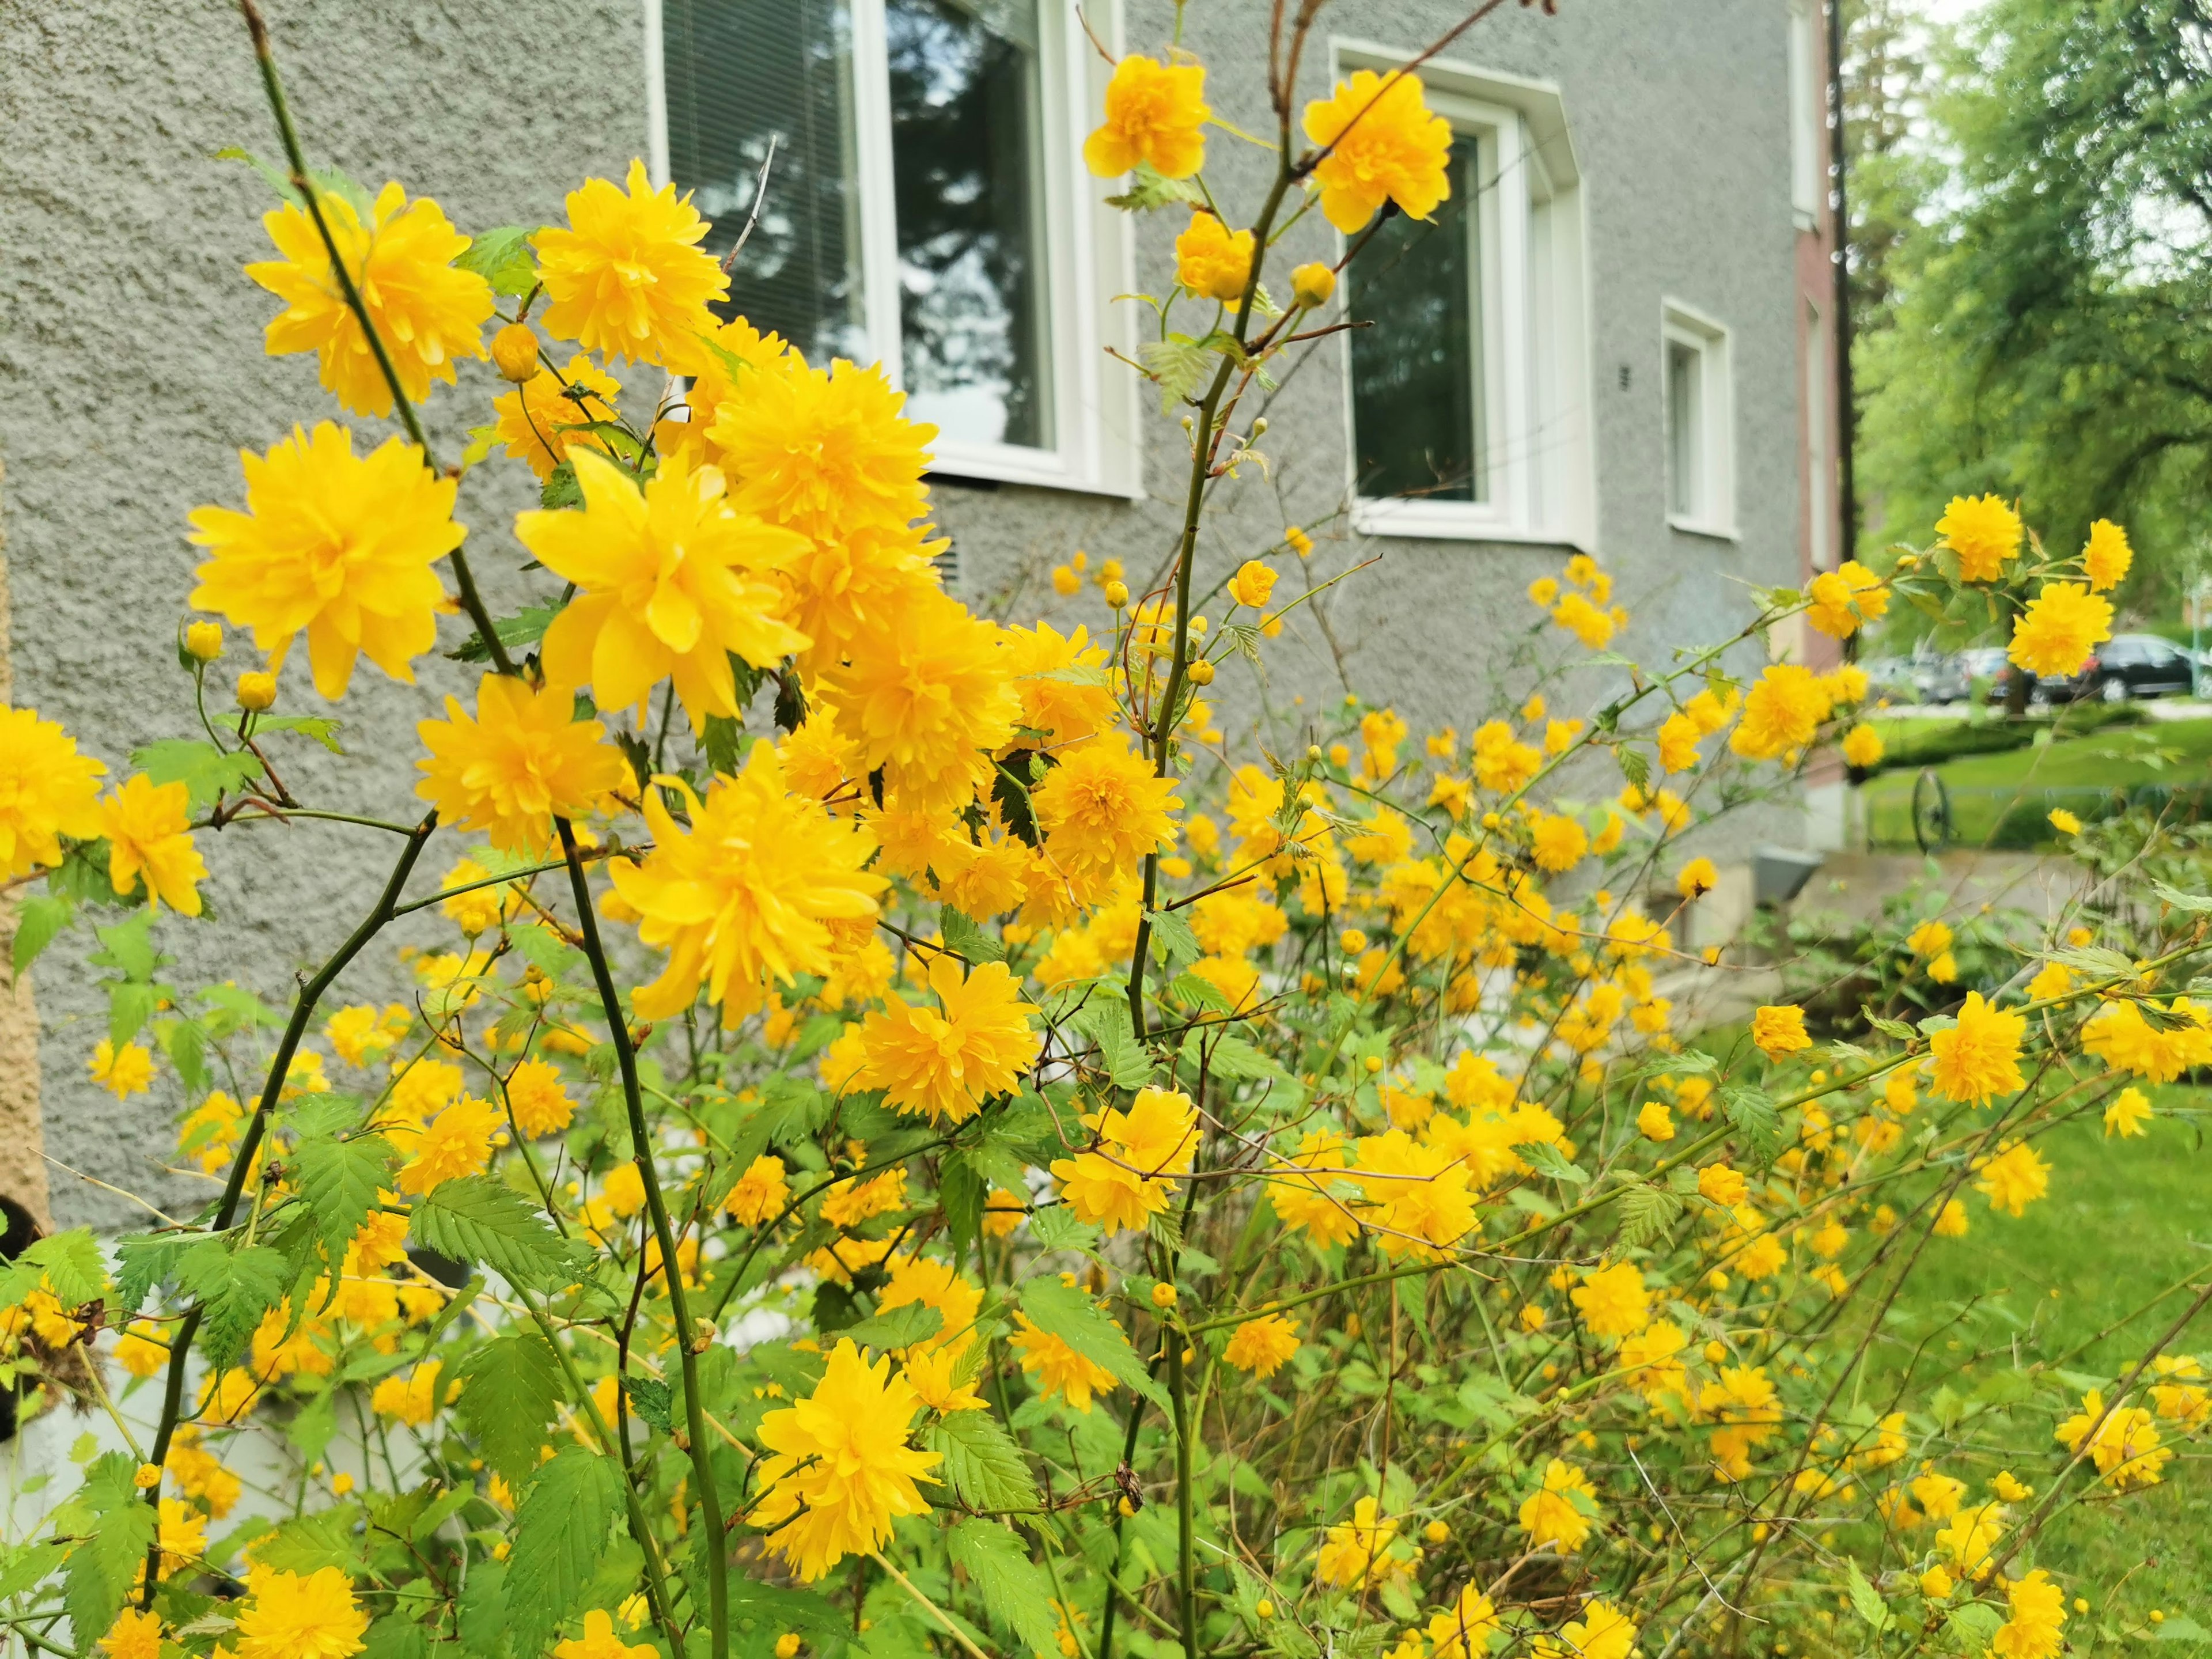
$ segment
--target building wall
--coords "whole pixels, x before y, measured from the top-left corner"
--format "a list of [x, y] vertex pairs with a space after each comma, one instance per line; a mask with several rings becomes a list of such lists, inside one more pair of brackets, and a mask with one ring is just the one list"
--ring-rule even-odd
[[[307, 358], [264, 359], [258, 337], [273, 303], [239, 272], [263, 251], [268, 186], [218, 149], [276, 149], [241, 25], [228, 6], [88, 0], [64, 8], [0, 0], [0, 47], [16, 107], [0, 166], [9, 279], [0, 288], [0, 447], [15, 611], [14, 700], [61, 720], [119, 775], [132, 747], [181, 732], [173, 641], [195, 561], [184, 522], [192, 506], [238, 496], [237, 450], [334, 413]], [[1650, 659], [1732, 632], [1748, 613], [1747, 586], [1793, 581], [1802, 536], [1795, 233], [1790, 216], [1785, 15], [1782, 0], [1705, 0], [1695, 9], [1575, 0], [1555, 19], [1509, 5], [1451, 48], [1453, 59], [1559, 85], [1583, 179], [1589, 259], [1595, 547], [1637, 618], [1626, 649]], [[308, 149], [373, 185], [395, 176], [472, 228], [556, 219], [564, 190], [647, 149], [641, 0], [524, 0], [494, 9], [450, 0], [273, 0], [271, 22]], [[1471, 725], [1498, 706], [1489, 678], [1534, 618], [1521, 591], [1563, 560], [1563, 548], [1352, 539], [1346, 533], [1316, 556], [1325, 569], [1379, 555], [1316, 619], [1296, 623], [1272, 655], [1264, 699], [1298, 720], [1352, 688], [1425, 724]], [[280, 1002], [299, 969], [326, 954], [371, 901], [392, 850], [374, 830], [240, 827], [202, 839], [221, 928], [164, 927], [179, 984], [229, 974]], [[1095, 595], [1055, 603], [1043, 575], [1078, 547], [1147, 574], [1170, 550], [1183, 463], [1172, 423], [1154, 422], [1144, 501], [943, 483], [937, 495], [971, 599], [1020, 617], [1106, 622]], [[158, 1172], [178, 1105], [171, 1082], [120, 1106], [89, 1085], [83, 1064], [105, 1022], [81, 935], [52, 948], [36, 972], [47, 1150], [95, 1179], [187, 1206], [199, 1189]], [[1679, 534], [1665, 521], [1661, 298], [1683, 300], [1732, 328], [1738, 541]], [[1340, 505], [1346, 471], [1342, 351], [1329, 343], [1297, 366], [1271, 408], [1273, 474], [1227, 485], [1203, 541], [1211, 574]], [[464, 680], [455, 665], [434, 659], [413, 690], [389, 688], [368, 669], [342, 740], [388, 761], [287, 756], [296, 788], [337, 806], [393, 812], [410, 779], [411, 725]], [[1249, 131], [1265, 127], [1260, 0], [1192, 7], [1188, 44], [1212, 65], [1216, 112]], [[460, 499], [474, 562], [498, 597], [527, 482], [504, 464], [470, 476]], [[1345, 33], [1416, 49], [1461, 15], [1456, 0], [1341, 0], [1330, 14]], [[490, 395], [488, 365], [471, 365], [430, 407], [447, 456]], [[1267, 156], [1216, 131], [1212, 177], [1248, 210], [1265, 185]], [[127, 1219], [124, 1200], [57, 1171], [52, 1206], [61, 1221]], [[1160, 214], [1142, 227], [1139, 286], [1165, 282], [1175, 224]], [[1133, 0], [1122, 32], [1130, 50], [1161, 42], [1173, 10], [1165, 0]], [[400, 991], [388, 952], [372, 951], [343, 995], [385, 998]], [[1263, 696], [1233, 672], [1218, 684], [1226, 708], [1249, 715]], [[1316, 220], [1284, 246], [1291, 262], [1329, 252]], [[1561, 705], [1598, 702], [1609, 684], [1589, 672], [1568, 681]], [[1300, 98], [1326, 91], [1327, 54], [1313, 54]]]

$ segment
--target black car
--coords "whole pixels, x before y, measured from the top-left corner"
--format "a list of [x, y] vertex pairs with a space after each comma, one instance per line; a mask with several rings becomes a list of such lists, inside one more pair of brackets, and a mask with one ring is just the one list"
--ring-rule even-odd
[[2056, 702], [2092, 698], [2110, 702], [2165, 696], [2188, 696], [2195, 689], [2196, 665], [2188, 649], [2155, 635], [2122, 634], [2097, 648], [2076, 676], [2039, 678], [2034, 695]]

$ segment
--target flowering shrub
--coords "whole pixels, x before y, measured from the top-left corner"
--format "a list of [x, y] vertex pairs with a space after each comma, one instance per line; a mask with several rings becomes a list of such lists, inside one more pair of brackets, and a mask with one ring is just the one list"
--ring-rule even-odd
[[[2068, 1598], [2032, 1552], [2059, 1509], [2156, 1485], [2212, 1408], [2183, 1320], [2094, 1387], [2027, 1360], [1970, 1423], [1922, 1369], [1869, 1369], [1881, 1321], [1927, 1251], [2041, 1201], [2055, 1176], [2038, 1140], [2082, 1114], [2139, 1134], [2156, 1084], [2212, 1061], [2212, 1020], [2189, 996], [2202, 902], [2179, 893], [2010, 949], [1978, 938], [1967, 988], [1940, 923], [1893, 944], [1918, 1024], [1863, 1013], [1831, 1042], [1778, 1003], [1717, 1054], [1677, 1038], [1668, 986], [1711, 968], [1680, 939], [1719, 873], [1681, 837], [1833, 742], [1871, 764], [1856, 669], [1732, 668], [1789, 617], [1844, 638], [1893, 603], [1974, 605], [1995, 580], [2039, 581], [2013, 648], [2038, 673], [2076, 667], [2109, 623], [2114, 531], [2076, 562], [2045, 557], [2004, 502], [1963, 501], [1889, 582], [1852, 563], [1571, 714], [1547, 680], [1461, 736], [1357, 702], [1287, 762], [1231, 753], [1197, 688], [1248, 668], [1325, 580], [1304, 526], [1208, 587], [1194, 561], [1200, 513], [1249, 453], [1246, 398], [1291, 344], [1327, 332], [1338, 266], [1299, 267], [1282, 309], [1261, 283], [1268, 251], [1316, 210], [1359, 247], [1383, 206], [1424, 216], [1448, 191], [1443, 133], [1413, 76], [1359, 74], [1302, 112], [1277, 95], [1279, 173], [1248, 227], [1204, 187], [1205, 70], [1174, 52], [1119, 64], [1088, 155], [1131, 210], [1189, 216], [1142, 369], [1185, 414], [1192, 459], [1181, 556], [1149, 593], [1102, 568], [1098, 634], [979, 617], [939, 586], [923, 477], [930, 437], [874, 369], [820, 364], [712, 307], [728, 288], [690, 203], [643, 174], [581, 185], [561, 227], [464, 235], [434, 204], [309, 172], [250, 5], [290, 178], [253, 280], [281, 299], [268, 349], [313, 354], [342, 409], [401, 424], [381, 441], [320, 419], [248, 456], [236, 501], [192, 515], [205, 558], [179, 639], [179, 730], [103, 795], [103, 765], [29, 710], [0, 714], [0, 860], [24, 897], [19, 963], [70, 926], [95, 930], [112, 1014], [90, 1067], [117, 1096], [180, 1098], [179, 1158], [219, 1191], [197, 1214], [103, 1244], [82, 1231], [39, 1240], [0, 1275], [18, 1374], [109, 1413], [124, 1440], [4, 1562], [8, 1626], [42, 1649], [246, 1659], [726, 1653], [1382, 1654], [1396, 1658], [1735, 1650], [1773, 1635], [1838, 1649], [2052, 1654]], [[199, 845], [261, 822], [397, 854], [380, 901], [282, 1010], [233, 985], [173, 986], [160, 936], [205, 927]], [[420, 818], [337, 814], [287, 788], [286, 746], [338, 739], [301, 701], [372, 697], [434, 648], [442, 610], [463, 615], [479, 684], [420, 726]], [[460, 509], [477, 468], [522, 465], [544, 502], [516, 522], [538, 602], [495, 618], [471, 576]], [[1583, 556], [1529, 591], [1548, 653], [1607, 647], [1625, 622], [1607, 572]], [[336, 981], [398, 918], [435, 908], [450, 948], [414, 954], [415, 1006], [344, 1006]], [[455, 466], [432, 456], [415, 408], [486, 353], [507, 384]], [[237, 1450], [273, 1445], [279, 1479], [249, 1493]], [[159, 1397], [150, 1439], [115, 1403]]]

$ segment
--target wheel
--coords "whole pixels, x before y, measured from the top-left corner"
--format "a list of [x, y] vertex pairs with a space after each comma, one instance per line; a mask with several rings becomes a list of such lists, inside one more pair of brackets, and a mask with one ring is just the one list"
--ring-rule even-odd
[[1931, 769], [1923, 769], [1916, 778], [1911, 797], [1911, 825], [1916, 844], [1923, 854], [1938, 850], [1949, 844], [1954, 832], [1952, 806], [1948, 789], [1940, 775]]
[[2127, 701], [2128, 692], [2124, 681], [2118, 677], [2108, 677], [2100, 682], [2098, 693], [2101, 701], [2109, 704], [2117, 704]]

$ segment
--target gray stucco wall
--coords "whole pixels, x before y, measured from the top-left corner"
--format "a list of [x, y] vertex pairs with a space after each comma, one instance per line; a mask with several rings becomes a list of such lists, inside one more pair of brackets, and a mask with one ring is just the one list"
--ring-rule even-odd
[[[0, 445], [15, 597], [15, 700], [58, 719], [119, 773], [132, 746], [182, 732], [171, 639], [191, 580], [185, 513], [239, 495], [236, 451], [332, 413], [308, 358], [264, 359], [259, 333], [274, 304], [239, 272], [266, 247], [258, 220], [270, 195], [246, 168], [210, 159], [224, 145], [275, 149], [241, 25], [222, 1], [80, 0], [68, 7], [0, 0], [8, 143], [0, 149]], [[1798, 490], [1784, 9], [1778, 0], [1567, 0], [1557, 19], [1508, 7], [1453, 48], [1454, 58], [1562, 86], [1586, 195], [1599, 552], [1638, 617], [1626, 649], [1649, 656], [1732, 631], [1747, 611], [1741, 586], [1795, 580]], [[374, 185], [390, 176], [440, 199], [464, 229], [557, 218], [562, 193], [588, 172], [615, 172], [647, 146], [640, 1], [275, 0], [274, 32], [310, 149]], [[1351, 684], [1423, 726], [1483, 718], [1486, 673], [1533, 617], [1520, 592], [1562, 561], [1559, 548], [1405, 541], [1324, 550], [1385, 557], [1331, 601], [1330, 621]], [[325, 954], [370, 901], [391, 850], [376, 833], [324, 827], [202, 836], [222, 928], [165, 927], [184, 984], [223, 969], [279, 999], [296, 968]], [[1149, 570], [1169, 547], [1183, 462], [1174, 427], [1158, 424], [1146, 476], [1156, 499], [1139, 505], [1030, 489], [940, 487], [938, 502], [977, 600], [1028, 581], [1022, 620], [1054, 608], [1042, 574], [1077, 546]], [[83, 1063], [103, 1024], [80, 939], [53, 949], [37, 970], [48, 1150], [100, 1180], [188, 1205], [193, 1187], [157, 1176], [178, 1103], [172, 1082], [120, 1108], [88, 1082]], [[1677, 535], [1664, 520], [1659, 319], [1662, 294], [1689, 301], [1733, 328], [1739, 544]], [[1345, 478], [1340, 353], [1328, 346], [1297, 371], [1272, 410], [1275, 479], [1229, 485], [1205, 556], [1217, 569], [1336, 505]], [[465, 677], [438, 660], [413, 691], [382, 685], [344, 707], [353, 745], [394, 756], [385, 766], [296, 755], [301, 786], [334, 805], [395, 810], [411, 779], [412, 726]], [[1262, 126], [1262, 0], [1193, 6], [1188, 44], [1212, 65], [1216, 111], [1251, 131]], [[512, 565], [511, 514], [528, 495], [516, 467], [472, 474], [459, 505], [480, 574]], [[1341, 33], [1416, 48], [1461, 15], [1455, 0], [1342, 0], [1329, 14]], [[1317, 626], [1299, 623], [1272, 657], [1269, 696], [1318, 708], [1343, 689]], [[1217, 135], [1211, 177], [1248, 210], [1264, 185], [1265, 157]], [[432, 401], [447, 454], [489, 394], [485, 364]], [[125, 1220], [126, 1205], [58, 1173], [53, 1203], [59, 1219]], [[1164, 38], [1167, 0], [1133, 0], [1124, 32], [1133, 50]], [[1159, 281], [1175, 228], [1163, 214], [1146, 224], [1139, 274]], [[349, 990], [381, 998], [398, 989], [384, 951]], [[1094, 588], [1056, 614], [1103, 624]], [[1232, 670], [1218, 688], [1232, 708], [1255, 703]], [[1296, 259], [1326, 251], [1319, 228], [1285, 248]], [[1326, 56], [1315, 55], [1304, 95], [1325, 91]]]

